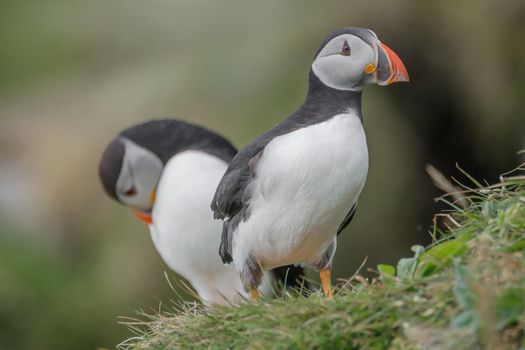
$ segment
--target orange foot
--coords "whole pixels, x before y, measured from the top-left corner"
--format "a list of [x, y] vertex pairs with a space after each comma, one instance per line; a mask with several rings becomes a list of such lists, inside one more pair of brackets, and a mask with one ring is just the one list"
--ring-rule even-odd
[[249, 293], [249, 299], [250, 299], [252, 303], [257, 304], [260, 296], [258, 289], [254, 288]]
[[324, 268], [320, 270], [320, 275], [323, 291], [325, 295], [329, 300], [333, 300], [333, 294], [331, 286], [331, 270], [327, 268]]

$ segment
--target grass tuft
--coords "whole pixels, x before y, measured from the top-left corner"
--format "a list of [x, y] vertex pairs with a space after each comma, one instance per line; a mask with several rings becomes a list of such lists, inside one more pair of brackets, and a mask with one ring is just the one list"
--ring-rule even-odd
[[467, 177], [475, 185], [439, 199], [450, 204], [450, 210], [436, 216], [445, 220], [448, 229], [441, 233], [435, 224], [431, 234], [435, 242], [428, 247], [412, 246], [413, 256], [401, 259], [396, 266], [378, 265], [378, 278], [370, 281], [358, 275], [336, 287], [336, 297], [331, 302], [318, 293], [303, 297], [291, 295], [263, 301], [257, 305], [245, 304], [238, 307], [208, 309], [196, 304], [181, 303], [168, 310], [160, 311], [153, 315], [139, 313], [141, 320], [125, 322], [136, 335], [117, 346], [123, 350], [152, 349], [446, 349], [525, 349], [525, 177], [502, 178], [502, 183], [484, 187], [472, 178]]

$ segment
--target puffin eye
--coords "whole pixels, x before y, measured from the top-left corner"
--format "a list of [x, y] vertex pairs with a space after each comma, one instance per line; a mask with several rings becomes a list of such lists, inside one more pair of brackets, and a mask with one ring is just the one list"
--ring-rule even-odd
[[132, 196], [136, 194], [137, 193], [135, 187], [133, 186], [131, 187], [127, 190], [124, 192], [125, 197], [126, 196]]
[[340, 54], [344, 56], [350, 56], [351, 54], [351, 50], [349, 45], [347, 41], [345, 40], [343, 44], [343, 46], [341, 50]]

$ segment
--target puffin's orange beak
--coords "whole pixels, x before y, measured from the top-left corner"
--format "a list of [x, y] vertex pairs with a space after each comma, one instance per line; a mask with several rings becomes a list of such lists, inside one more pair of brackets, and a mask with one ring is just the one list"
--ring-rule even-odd
[[387, 46], [382, 43], [380, 45], [386, 54], [390, 62], [390, 66], [391, 74], [390, 78], [386, 81], [386, 85], [397, 82], [409, 82], [409, 76], [407, 70], [405, 66], [397, 54], [391, 49]]
[[377, 50], [378, 51], [376, 76], [378, 85], [388, 85], [397, 82], [409, 82], [409, 76], [406, 67], [396, 53], [386, 45], [378, 41]]
[[[136, 210], [132, 210], [133, 215], [135, 216], [141, 221], [148, 225], [152, 224], [153, 222], [152, 217], [150, 213], [147, 213]], [[156, 192], [155, 190], [150, 193], [149, 200], [152, 206], [153, 206], [154, 203], [156, 198]]]
[[132, 212], [134, 216], [135, 216], [141, 221], [148, 225], [152, 224], [153, 223], [151, 215], [149, 213], [145, 213], [138, 211], [133, 210]]

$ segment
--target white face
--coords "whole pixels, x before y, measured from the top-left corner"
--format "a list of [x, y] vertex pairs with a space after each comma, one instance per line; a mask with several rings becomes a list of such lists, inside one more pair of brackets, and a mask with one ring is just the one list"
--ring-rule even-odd
[[160, 159], [152, 152], [140, 146], [129, 140], [123, 140], [125, 147], [125, 151], [121, 169], [116, 186], [116, 192], [117, 196], [122, 203], [130, 207], [141, 210], [149, 210], [153, 207], [154, 193], [163, 169], [163, 165]]
[[365, 73], [365, 67], [370, 64], [376, 65], [376, 56], [375, 49], [357, 36], [350, 34], [342, 34], [332, 39], [324, 46], [315, 59], [312, 65], [312, 69], [314, 73], [321, 81], [325, 85], [338, 90], [349, 90], [358, 91], [362, 89], [365, 84], [370, 84], [376, 82], [374, 75]]

